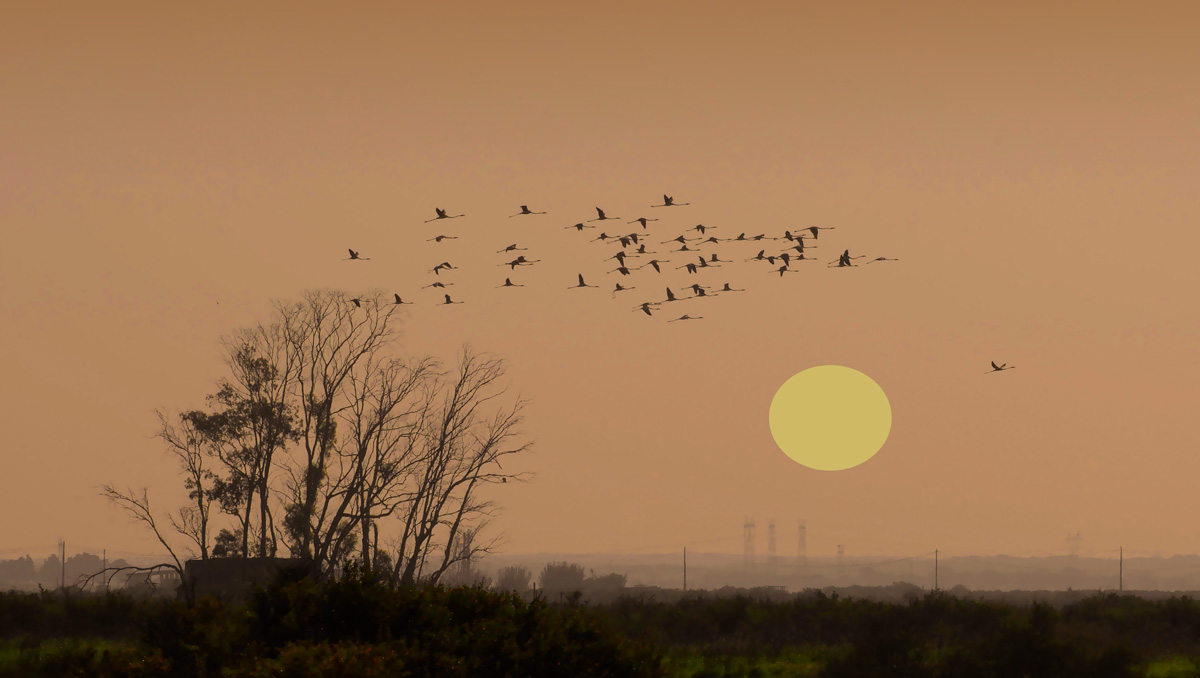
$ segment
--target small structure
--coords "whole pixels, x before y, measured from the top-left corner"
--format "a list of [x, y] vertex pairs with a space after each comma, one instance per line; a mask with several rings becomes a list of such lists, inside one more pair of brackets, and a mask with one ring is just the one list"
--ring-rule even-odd
[[193, 592], [196, 597], [211, 595], [225, 601], [242, 601], [248, 598], [256, 586], [264, 586], [272, 581], [285, 569], [306, 570], [305, 562], [299, 558], [212, 558], [205, 560], [190, 560], [185, 563], [184, 572], [185, 583], [193, 587]]

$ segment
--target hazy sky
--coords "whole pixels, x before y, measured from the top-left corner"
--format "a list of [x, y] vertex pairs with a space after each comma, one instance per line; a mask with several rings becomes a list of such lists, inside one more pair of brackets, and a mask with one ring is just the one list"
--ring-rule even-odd
[[[508, 359], [513, 390], [532, 400], [527, 421], [536, 481], [499, 492], [508, 552], [678, 549], [688, 542], [730, 537], [698, 548], [739, 552], [742, 518], [756, 517], [763, 551], [766, 519], [777, 519], [781, 554], [794, 553], [797, 521], [806, 518], [810, 555], [917, 554], [1061, 553], [1067, 532], [1082, 531], [1084, 554], [1200, 552], [1197, 442], [1200, 207], [1200, 91], [1195, 87], [1200, 12], [1193, 3], [645, 2], [19, 3], [0, 22], [0, 430], [0, 557], [49, 554], [57, 543], [121, 553], [155, 552], [151, 538], [97, 495], [104, 482], [148, 487], [162, 510], [184, 499], [174, 464], [154, 435], [154, 410], [200, 408], [222, 370], [219, 336], [267, 315], [270, 301], [325, 286], [357, 293], [376, 287], [415, 300], [404, 323], [405, 352], [451, 358], [463, 341]], [[852, 471], [820, 472], [798, 466], [776, 448], [766, 424], [771, 395], [794, 373], [819, 364], [848, 365], [873, 377], [893, 405], [892, 435], [877, 457]], [[824, 225], [814, 263], [782, 279], [747, 263], [696, 276], [642, 272], [621, 282], [641, 288], [611, 300], [613, 248], [561, 227], [594, 217], [595, 205], [625, 219], [651, 215], [655, 244], [702, 222], [724, 237]], [[670, 324], [629, 310], [699, 280], [749, 289], [683, 310], [705, 320]], [[438, 308], [428, 269], [452, 260], [459, 306]], [[496, 250], [517, 241], [545, 262], [514, 273], [496, 266]], [[843, 249], [902, 260], [840, 272], [823, 267]], [[749, 258], [759, 246], [720, 247], [721, 258]], [[468, 217], [426, 225], [436, 205]], [[691, 206], [652, 211], [664, 192]], [[567, 291], [578, 272], [603, 289]], [[508, 220], [522, 203], [549, 215]], [[990, 359], [1019, 369], [985, 376]], [[527, 288], [495, 290], [508, 274]], [[351, 246], [372, 262], [342, 262]], [[424, 242], [443, 231], [459, 241]]]

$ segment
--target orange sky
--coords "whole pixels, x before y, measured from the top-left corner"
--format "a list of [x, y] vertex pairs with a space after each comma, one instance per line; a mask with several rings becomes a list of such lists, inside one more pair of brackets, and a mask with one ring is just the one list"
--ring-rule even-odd
[[[325, 286], [359, 293], [375, 286], [417, 300], [404, 324], [406, 351], [451, 358], [462, 341], [509, 359], [513, 389], [528, 397], [535, 481], [500, 493], [508, 552], [626, 550], [730, 537], [705, 549], [738, 551], [742, 517], [777, 518], [782, 554], [794, 553], [797, 520], [807, 519], [810, 555], [911, 554], [1057, 554], [1068, 531], [1083, 531], [1085, 554], [1200, 552], [1197, 433], [1200, 268], [1189, 258], [1200, 244], [1200, 91], [1195, 86], [1200, 12], [1190, 3], [893, 3], [369, 3], [297, 4], [26, 3], [0, 23], [0, 347], [0, 461], [0, 557], [49, 554], [60, 536], [73, 546], [133, 553], [156, 551], [150, 538], [97, 495], [103, 482], [147, 486], [164, 510], [184, 497], [172, 462], [155, 438], [154, 409], [199, 408], [222, 372], [218, 337], [267, 314], [270, 300]], [[782, 279], [747, 263], [707, 275], [702, 282], [749, 288], [748, 294], [711, 300], [698, 323], [666, 323], [628, 310], [702, 276], [639, 274], [623, 281], [653, 291], [612, 302], [608, 290], [566, 290], [578, 272], [611, 289], [611, 248], [560, 227], [593, 217], [597, 205], [620, 217], [656, 216], [654, 243], [702, 222], [725, 236], [827, 225], [814, 255], [826, 262], [842, 250], [903, 261], [834, 272], [819, 263]], [[832, 473], [803, 469], [777, 450], [765, 422], [773, 391], [795, 372], [820, 364], [843, 364], [871, 375], [889, 395], [895, 423], [885, 448], [863, 467]], [[493, 252], [516, 241], [546, 261], [520, 273], [523, 290], [493, 290], [505, 274]], [[459, 307], [437, 308], [426, 270], [445, 259], [455, 263]], [[654, 215], [662, 192], [693, 205]], [[436, 205], [469, 217], [426, 226]], [[760, 247], [724, 245], [721, 258], [747, 258]], [[1015, 372], [984, 376], [990, 359], [1017, 365]], [[521, 203], [550, 215], [508, 220]], [[349, 246], [372, 258], [368, 265], [341, 261]], [[442, 231], [463, 237], [437, 246], [424, 240]]]

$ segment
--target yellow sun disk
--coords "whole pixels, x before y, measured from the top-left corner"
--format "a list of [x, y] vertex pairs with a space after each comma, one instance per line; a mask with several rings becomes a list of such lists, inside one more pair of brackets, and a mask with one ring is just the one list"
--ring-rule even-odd
[[891, 407], [884, 392], [870, 377], [854, 369], [835, 365], [825, 365], [804, 370], [787, 380], [777, 391], [770, 406], [769, 423], [772, 434], [779, 448], [797, 463], [818, 470], [843, 470], [859, 465], [877, 453], [887, 439], [891, 425]]

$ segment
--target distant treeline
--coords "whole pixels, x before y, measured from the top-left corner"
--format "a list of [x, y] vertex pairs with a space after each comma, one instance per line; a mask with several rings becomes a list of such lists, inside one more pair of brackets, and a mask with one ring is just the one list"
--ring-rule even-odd
[[[80, 553], [67, 558], [64, 571], [63, 562], [57, 554], [53, 554], [43, 560], [40, 566], [35, 566], [33, 558], [28, 555], [20, 558], [8, 560], [0, 560], [0, 590], [13, 590], [36, 591], [39, 586], [50, 589], [59, 588], [65, 575], [65, 582], [68, 587], [77, 585], [82, 579], [101, 572], [105, 565], [103, 557], [88, 553]], [[108, 568], [121, 568], [129, 565], [125, 560], [117, 559], [108, 562]], [[129, 576], [125, 575], [113, 580], [113, 586], [125, 585]], [[103, 580], [97, 579], [94, 586], [102, 586]]]

